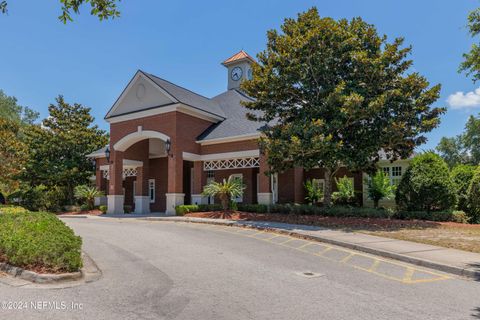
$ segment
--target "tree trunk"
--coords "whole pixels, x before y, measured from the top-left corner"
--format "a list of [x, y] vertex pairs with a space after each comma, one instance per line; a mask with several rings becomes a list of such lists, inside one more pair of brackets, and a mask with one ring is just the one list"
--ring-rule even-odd
[[328, 207], [332, 205], [331, 201], [332, 187], [332, 170], [330, 169], [325, 169], [324, 179], [325, 183], [324, 188], [324, 200], [323, 202], [324, 206], [328, 206]]
[[378, 208], [379, 202], [379, 200], [378, 199], [374, 199], [374, 208]]
[[223, 195], [220, 195], [221, 204], [223, 209], [223, 211], [227, 211], [229, 207], [229, 197], [227, 195], [221, 194]]

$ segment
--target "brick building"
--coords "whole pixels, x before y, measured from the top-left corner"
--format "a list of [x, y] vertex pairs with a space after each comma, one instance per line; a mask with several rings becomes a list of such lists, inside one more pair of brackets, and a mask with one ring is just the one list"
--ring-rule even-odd
[[[173, 215], [175, 206], [180, 204], [211, 203], [216, 200], [201, 196], [202, 188], [211, 180], [219, 181], [232, 175], [242, 180], [246, 187], [244, 195], [234, 201], [242, 203], [302, 203], [304, 199], [304, 183], [306, 179], [316, 179], [318, 183], [323, 184], [323, 172], [321, 168], [306, 171], [302, 168], [296, 168], [270, 176], [264, 174], [267, 169], [266, 160], [259, 150], [257, 141], [261, 124], [246, 119], [247, 111], [240, 102], [251, 99], [239, 90], [241, 80], [252, 76], [250, 65], [255, 60], [243, 50], [221, 63], [228, 69], [228, 85], [226, 91], [212, 98], [205, 97], [141, 70], [136, 73], [107, 114], [105, 119], [110, 125], [110, 145], [88, 156], [96, 159], [96, 186], [107, 194], [106, 198], [98, 199], [98, 203], [107, 204], [109, 213], [123, 212], [124, 205], [130, 205], [136, 213], [163, 212]], [[353, 173], [341, 169], [337, 175], [351, 177], [358, 192], [358, 202], [368, 205], [370, 201], [365, 197], [364, 173]], [[389, 173], [393, 182], [401, 176], [408, 164], [405, 160], [394, 164], [384, 161], [379, 163]]]

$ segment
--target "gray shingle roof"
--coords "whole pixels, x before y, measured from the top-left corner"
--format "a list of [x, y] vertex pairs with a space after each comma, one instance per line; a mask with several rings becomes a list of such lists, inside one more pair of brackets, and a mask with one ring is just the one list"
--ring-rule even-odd
[[151, 74], [146, 73], [142, 71], [143, 73], [159, 86], [180, 102], [184, 104], [192, 107], [215, 115], [220, 117], [225, 118], [225, 114], [224, 112], [217, 102], [213, 100], [198, 94], [194, 92], [174, 84], [168, 81]]
[[219, 123], [212, 126], [199, 136], [198, 139], [203, 141], [208, 140], [243, 135], [258, 133], [258, 131], [262, 124], [258, 122], [248, 120], [246, 114], [250, 112], [255, 114], [256, 112], [248, 110], [241, 104], [241, 101], [252, 101], [252, 99], [239, 91], [234, 89], [232, 89], [212, 98], [212, 100], [219, 104], [219, 105], [226, 117], [226, 119]]

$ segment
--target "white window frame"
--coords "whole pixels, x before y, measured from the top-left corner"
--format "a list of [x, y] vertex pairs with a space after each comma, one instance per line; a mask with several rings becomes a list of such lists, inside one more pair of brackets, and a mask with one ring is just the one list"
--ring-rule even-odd
[[137, 182], [135, 179], [133, 182], [133, 196], [135, 199], [136, 193]]
[[383, 172], [387, 174], [391, 185], [397, 185], [399, 184], [404, 172], [403, 167], [399, 165], [390, 165], [392, 166], [387, 166], [380, 168], [384, 171]]
[[[238, 173], [236, 174], [231, 174], [230, 177], [236, 178], [240, 179], [242, 184], [243, 184], [243, 175], [242, 173]], [[243, 193], [242, 195], [231, 200], [237, 203], [239, 203], [243, 202]]]
[[317, 184], [317, 185], [321, 184], [323, 186], [322, 191], [322, 195], [323, 195], [321, 199], [319, 199], [319, 201], [323, 201], [324, 200], [325, 186], [325, 179], [321, 178], [313, 178], [312, 181], [313, 184]]
[[155, 183], [155, 179], [149, 179], [148, 181], [149, 195], [150, 203], [155, 203], [156, 193]]

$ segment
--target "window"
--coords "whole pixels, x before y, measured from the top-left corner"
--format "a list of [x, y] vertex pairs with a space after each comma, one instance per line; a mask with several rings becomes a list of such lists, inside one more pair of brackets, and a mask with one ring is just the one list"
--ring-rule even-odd
[[211, 170], [208, 170], [207, 173], [207, 178], [215, 178], [215, 171]]
[[385, 173], [386, 173], [390, 180], [391, 185], [398, 185], [400, 182], [402, 175], [402, 167], [400, 166], [394, 166], [390, 167], [383, 167], [384, 174]]
[[149, 191], [150, 203], [155, 203], [155, 179], [149, 179], [148, 182], [149, 187]]
[[321, 190], [322, 190], [322, 198], [318, 200], [320, 201], [323, 201], [323, 197], [325, 190], [325, 184], [324, 179], [312, 179], [312, 183], [318, 188]]
[[[243, 184], [243, 174], [232, 174], [231, 177], [232, 177], [236, 180], [240, 180], [238, 181]], [[232, 199], [232, 201], [239, 203], [243, 202], [243, 195], [240, 196]]]

